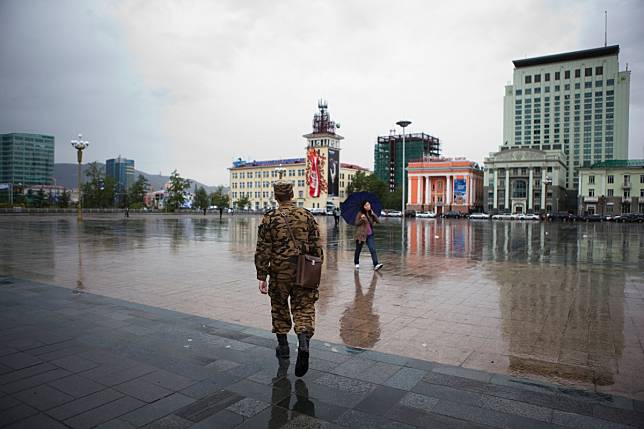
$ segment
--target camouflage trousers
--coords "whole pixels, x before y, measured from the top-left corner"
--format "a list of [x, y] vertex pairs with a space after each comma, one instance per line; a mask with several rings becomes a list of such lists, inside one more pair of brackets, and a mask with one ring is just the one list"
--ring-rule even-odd
[[[269, 284], [269, 289], [268, 293], [271, 300], [271, 311], [273, 330], [274, 333], [285, 334], [289, 333], [293, 325], [296, 334], [303, 333], [307, 333], [312, 336], [315, 328], [315, 303], [319, 297], [319, 293], [318, 289], [310, 289], [297, 286], [291, 281], [275, 280], [271, 280]], [[289, 296], [290, 298], [290, 309], [289, 306]], [[293, 317], [291, 321], [291, 312]]]

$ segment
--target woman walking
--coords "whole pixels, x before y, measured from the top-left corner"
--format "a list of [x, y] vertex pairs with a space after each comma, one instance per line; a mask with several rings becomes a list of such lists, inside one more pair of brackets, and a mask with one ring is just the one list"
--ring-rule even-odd
[[373, 211], [369, 201], [363, 201], [360, 206], [361, 208], [357, 215], [354, 223], [356, 226], [356, 246], [354, 258], [355, 269], [359, 269], [359, 258], [365, 241], [370, 252], [374, 268], [377, 271], [383, 267], [383, 264], [379, 263], [375, 247], [373, 225], [379, 222], [378, 218]]

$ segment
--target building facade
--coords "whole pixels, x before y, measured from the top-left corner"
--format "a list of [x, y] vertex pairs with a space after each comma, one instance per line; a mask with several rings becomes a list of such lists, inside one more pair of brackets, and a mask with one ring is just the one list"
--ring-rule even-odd
[[578, 169], [597, 162], [615, 159], [627, 159], [628, 153], [630, 70], [620, 71], [618, 61], [619, 45], [518, 60], [514, 61], [513, 84], [505, 86], [503, 147], [560, 151], [564, 153], [567, 172], [564, 183], [565, 189], [576, 190], [578, 186]]
[[135, 164], [134, 160], [123, 158], [119, 154], [119, 157], [106, 160], [106, 177], [112, 178], [115, 182], [116, 186], [118, 192], [123, 192], [129, 188], [134, 183], [135, 169]]
[[408, 198], [407, 209], [418, 211], [432, 211], [438, 214], [449, 211], [457, 211], [463, 213], [468, 213], [481, 208], [483, 203], [483, 171], [477, 163], [461, 158], [450, 159], [446, 158], [436, 158], [425, 161], [409, 162], [408, 167]]
[[559, 151], [545, 151], [527, 148], [513, 148], [494, 153], [485, 159], [484, 190], [484, 206], [486, 211], [490, 213], [536, 213], [564, 211], [568, 208], [567, 202], [566, 179], [567, 175], [566, 160], [564, 153]]
[[[402, 134], [397, 135], [392, 133], [388, 136], [378, 136], [376, 144], [374, 148], [374, 174], [380, 179], [388, 184], [390, 193], [402, 186], [403, 175], [402, 162]], [[413, 133], [411, 134], [405, 134], [405, 159], [407, 163], [440, 156], [440, 139], [424, 133]], [[406, 175], [404, 180], [408, 180]]]
[[314, 115], [312, 132], [303, 136], [307, 141], [305, 157], [259, 161], [245, 161], [239, 158], [229, 170], [230, 198], [232, 205], [236, 207], [239, 200], [244, 197], [249, 199], [251, 209], [261, 210], [277, 206], [273, 192], [273, 184], [279, 177], [279, 170], [283, 170], [283, 180], [289, 180], [293, 184], [294, 200], [298, 206], [310, 209], [328, 209], [338, 206], [347, 194], [347, 189], [353, 178], [359, 172], [370, 173], [368, 169], [352, 164], [340, 162], [340, 143], [343, 137], [336, 133], [337, 126], [330, 118], [326, 101], [320, 100], [318, 104], [318, 112]]
[[55, 140], [53, 136], [22, 133], [11, 133], [7, 134], [0, 134], [0, 183], [7, 183], [23, 185], [53, 185], [54, 159], [54, 152]]
[[588, 168], [580, 168], [579, 185], [579, 214], [600, 214], [606, 216], [630, 213], [644, 213], [644, 160], [613, 160], [597, 163]]
[[[306, 180], [307, 158], [292, 158], [249, 162], [237, 160], [230, 169], [230, 197], [231, 203], [235, 208], [239, 199], [245, 196], [249, 199], [251, 209], [260, 210], [277, 207], [277, 203], [274, 197], [273, 188], [274, 182], [279, 179], [279, 170], [284, 169], [283, 180], [290, 181], [293, 185], [294, 199], [296, 206], [310, 208], [327, 208], [327, 202], [339, 205], [333, 198], [324, 199], [313, 202], [307, 197], [310, 187]], [[339, 171], [339, 192], [338, 201], [342, 200], [348, 195], [347, 189], [356, 173], [360, 172], [371, 173], [365, 168], [351, 164], [341, 163]]]

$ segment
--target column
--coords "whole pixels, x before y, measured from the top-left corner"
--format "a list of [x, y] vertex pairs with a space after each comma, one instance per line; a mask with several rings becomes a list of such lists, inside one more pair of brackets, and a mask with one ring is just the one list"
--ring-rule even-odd
[[493, 209], [498, 209], [498, 169], [494, 168], [493, 187]]
[[452, 176], [447, 174], [446, 179], [446, 187], [447, 185], [446, 194], [446, 205], [449, 211], [449, 209], [452, 204]]
[[509, 208], [511, 213], [510, 200], [510, 169], [506, 167], [505, 182], [505, 208], [506, 212]]
[[541, 208], [545, 213], [546, 207], [546, 183], [545, 185], [546, 179], [546, 170], [545, 166], [543, 167], [542, 168], [541, 189]]
[[[412, 177], [409, 175], [407, 175], [408, 186], [407, 187], [407, 204], [411, 203], [412, 193]], [[406, 203], [405, 206], [406, 208]]]
[[526, 211], [529, 210], [533, 209], [533, 169], [531, 166], [529, 169], [529, 180], [527, 189], [528, 193], [528, 206]]
[[425, 176], [426, 179], [425, 184], [426, 182], [425, 197], [426, 205], [430, 206], [431, 202], [431, 176], [427, 175], [428, 176]]
[[423, 204], [423, 199], [422, 186], [424, 177], [422, 176], [417, 176], [417, 202], [418, 206]]

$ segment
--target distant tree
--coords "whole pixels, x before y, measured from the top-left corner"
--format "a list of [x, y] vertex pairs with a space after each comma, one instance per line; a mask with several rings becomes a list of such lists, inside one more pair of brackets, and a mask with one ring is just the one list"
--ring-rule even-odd
[[169, 211], [173, 211], [180, 208], [184, 204], [186, 196], [185, 191], [190, 188], [191, 181], [188, 179], [182, 178], [175, 169], [172, 173], [170, 177], [170, 185], [168, 189], [169, 196], [168, 199], [167, 206], [166, 206]]
[[219, 186], [212, 194], [211, 192], [210, 198], [211, 204], [215, 206], [219, 209], [220, 217], [221, 218], [224, 209], [229, 207], [230, 203], [230, 199], [228, 195], [224, 193], [222, 186]]
[[116, 184], [113, 178], [106, 177], [102, 168], [95, 162], [90, 164], [85, 174], [87, 179], [82, 186], [82, 206], [88, 208], [108, 208], [114, 206], [116, 193]]
[[41, 187], [35, 195], [34, 200], [34, 206], [38, 208], [42, 208], [46, 206], [48, 201], [47, 200], [47, 196], [44, 191]]
[[195, 192], [193, 203], [193, 207], [195, 207], [205, 211], [209, 206], [210, 200], [206, 190], [203, 186], [199, 186]]
[[128, 193], [129, 195], [129, 199], [130, 207], [135, 208], [142, 208], [144, 205], [144, 201], [146, 193], [148, 192], [150, 187], [148, 179], [140, 173], [135, 182], [131, 185]]
[[66, 208], [69, 206], [70, 202], [70, 194], [67, 190], [63, 190], [58, 200], [58, 206], [61, 208]]
[[250, 206], [251, 202], [249, 198], [245, 195], [242, 195], [237, 201], [237, 207], [241, 209], [246, 209]]

